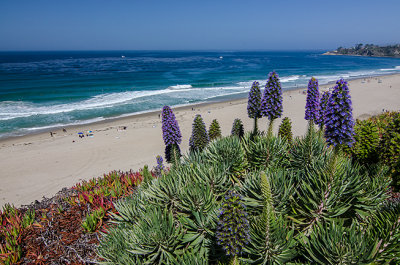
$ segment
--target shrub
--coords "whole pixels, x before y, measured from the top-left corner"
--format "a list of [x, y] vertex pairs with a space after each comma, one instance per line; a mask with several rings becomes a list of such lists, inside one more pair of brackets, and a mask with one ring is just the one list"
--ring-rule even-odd
[[397, 191], [400, 187], [400, 112], [398, 112], [393, 114], [387, 125], [383, 134], [381, 143], [380, 150], [381, 155], [384, 162], [386, 164], [390, 167], [391, 174], [393, 181], [393, 185]]
[[376, 163], [378, 158], [378, 149], [380, 141], [377, 126], [372, 122], [368, 120], [363, 121], [357, 120], [354, 128], [355, 132], [355, 136], [354, 137], [355, 141], [350, 151], [353, 156], [358, 160], [360, 160], [365, 163]]

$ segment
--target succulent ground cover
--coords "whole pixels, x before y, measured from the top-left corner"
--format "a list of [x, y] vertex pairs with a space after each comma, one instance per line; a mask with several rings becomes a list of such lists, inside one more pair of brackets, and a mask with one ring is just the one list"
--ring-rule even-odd
[[147, 174], [155, 178], [157, 176], [153, 173], [143, 170], [139, 172], [126, 172], [114, 171], [99, 178], [82, 182], [69, 189], [64, 189], [50, 199], [46, 199], [18, 209], [10, 205], [6, 205], [0, 213], [0, 264], [92, 264], [100, 260], [95, 252], [99, 241], [99, 231], [106, 232], [112, 224], [108, 222], [112, 213], [116, 213], [114, 206], [116, 200], [132, 194]]

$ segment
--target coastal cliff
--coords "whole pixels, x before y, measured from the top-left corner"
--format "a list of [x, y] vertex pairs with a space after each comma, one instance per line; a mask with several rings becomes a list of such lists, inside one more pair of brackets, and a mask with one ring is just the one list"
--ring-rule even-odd
[[391, 57], [400, 58], [400, 44], [394, 45], [385, 46], [381, 46], [370, 44], [356, 44], [354, 47], [348, 48], [339, 47], [338, 49], [324, 53], [324, 55], [343, 55], [360, 56], [383, 57]]

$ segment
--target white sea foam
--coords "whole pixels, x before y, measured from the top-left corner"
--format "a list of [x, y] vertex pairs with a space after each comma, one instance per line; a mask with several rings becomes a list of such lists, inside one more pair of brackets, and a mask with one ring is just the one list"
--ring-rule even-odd
[[393, 68], [388, 68], [380, 69], [380, 71], [400, 71], [400, 66], [396, 66]]
[[[86, 100], [68, 104], [59, 104], [43, 106], [34, 103], [26, 102], [10, 101], [0, 102], [0, 120], [8, 120], [16, 118], [27, 117], [35, 115], [44, 115], [64, 113], [75, 111], [105, 108], [109, 108], [118, 105], [126, 104], [135, 99], [152, 96], [169, 93], [175, 93], [176, 91], [169, 89], [162, 90], [140, 91], [132, 91], [116, 93], [111, 93], [98, 95]], [[184, 91], [183, 89], [178, 91]]]
[[174, 97], [191, 97], [185, 92], [198, 93], [204, 94], [204, 91], [215, 91], [219, 95], [228, 95], [232, 90], [244, 89], [240, 87], [216, 87], [196, 88], [182, 87], [179, 89], [173, 89], [169, 88], [160, 90], [140, 91], [131, 91], [115, 93], [110, 93], [98, 95], [83, 101], [66, 104], [41, 105], [29, 102], [9, 101], [0, 102], [0, 120], [11, 120], [11, 119], [27, 117], [38, 115], [50, 115], [73, 112], [74, 111], [84, 111], [96, 109], [112, 108], [113, 107], [122, 105], [135, 103], [135, 99], [145, 98], [165, 94], [170, 94]]
[[369, 76], [373, 76], [382, 75], [382, 69], [378, 70], [367, 70], [355, 71], [351, 71], [344, 73], [340, 73], [329, 75], [321, 75], [313, 76], [318, 79], [320, 84], [324, 84], [336, 81], [340, 78], [349, 79], [360, 78]]
[[[293, 82], [306, 78], [306, 75], [292, 75], [285, 77], [285, 76], [280, 78], [280, 82], [283, 83], [288, 83]], [[245, 81], [243, 82], [238, 82], [237, 84], [242, 87], [246, 87], [250, 88], [254, 81]], [[267, 80], [266, 79], [264, 80], [254, 80], [258, 82], [259, 82], [260, 86], [264, 86], [266, 84]]]
[[280, 78], [281, 83], [283, 83], [295, 81], [299, 79], [300, 77], [300, 75], [290, 75], [292, 76], [284, 77]]
[[47, 130], [47, 129], [64, 127], [76, 125], [80, 125], [93, 123], [105, 120], [106, 119], [102, 117], [99, 117], [95, 118], [86, 120], [78, 121], [70, 123], [62, 123], [54, 124], [46, 126], [36, 127], [28, 128], [24, 128], [21, 130], [30, 131], [34, 131]]
[[[193, 87], [187, 84], [178, 85], [159, 90], [137, 91], [130, 91], [115, 93], [110, 93], [98, 95], [83, 101], [69, 103], [46, 105], [28, 102], [14, 101], [6, 101], [0, 102], [0, 121], [8, 120], [39, 115], [50, 115], [80, 111], [86, 111], [96, 109], [102, 109], [111, 108], [127, 104], [140, 104], [137, 99], [143, 98], [145, 100], [160, 95], [166, 95], [174, 101], [190, 100], [200, 101], [212, 98], [246, 92], [250, 89], [253, 81], [239, 82], [233, 86], [199, 87]], [[371, 70], [353, 71], [314, 76], [319, 80], [319, 84], [324, 84], [338, 80], [340, 78], [354, 78], [366, 76], [380, 75], [389, 72], [381, 69]], [[296, 85], [306, 85], [310, 77], [305, 75], [282, 76], [281, 81], [284, 88]], [[264, 86], [267, 80], [256, 80], [260, 83], [260, 87]], [[400, 71], [400, 66], [396, 66], [390, 70]], [[38, 130], [34, 128], [31, 130]]]
[[169, 89], [187, 89], [192, 88], [192, 86], [188, 84], [182, 84], [184, 85], [180, 85], [170, 86]]
[[[243, 87], [250, 88], [252, 85], [254, 81], [246, 81], [242, 82], [238, 82], [237, 85], [241, 87]], [[258, 82], [259, 82], [260, 86], [263, 86], [263, 83], [265, 86], [266, 80], [254, 80]]]

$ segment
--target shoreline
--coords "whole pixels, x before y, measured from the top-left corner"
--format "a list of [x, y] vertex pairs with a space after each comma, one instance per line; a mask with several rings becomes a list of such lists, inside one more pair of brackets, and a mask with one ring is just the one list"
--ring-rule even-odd
[[[0, 145], [4, 142], [14, 139], [25, 138], [36, 135], [45, 134], [50, 134], [50, 132], [61, 132], [64, 128], [68, 130], [73, 130], [78, 129], [82, 127], [95, 126], [104, 124], [113, 123], [117, 121], [122, 121], [127, 119], [138, 118], [144, 117], [150, 115], [155, 115], [161, 113], [161, 109], [157, 110], [153, 109], [153, 110], [131, 113], [124, 114], [120, 116], [107, 118], [97, 121], [85, 123], [85, 120], [82, 123], [62, 125], [51, 127], [51, 125], [47, 128], [34, 130], [28, 133], [20, 135], [12, 135], [4, 137], [0, 137]], [[225, 99], [219, 100], [218, 99], [207, 101], [203, 101], [194, 103], [182, 104], [173, 106], [169, 106], [174, 109], [190, 108], [195, 107], [202, 107], [207, 105], [227, 102], [232, 101], [239, 101], [248, 98], [246, 92], [235, 95], [237, 96], [230, 98], [229, 99], [230, 95], [218, 96]], [[359, 80], [369, 78], [382, 77], [396, 75], [400, 75], [400, 73], [392, 73], [390, 74], [374, 75], [362, 77], [347, 78], [346, 80], [349, 81]], [[307, 89], [307, 86], [303, 86], [299, 87], [294, 87], [283, 91], [283, 93], [288, 93], [292, 91], [298, 91], [302, 90]], [[322, 88], [326, 88], [327, 86], [334, 85], [336, 81], [331, 81], [325, 84], [319, 86]], [[339, 55], [337, 54], [322, 54], [325, 55]], [[263, 85], [261, 89], [263, 93]], [[238, 95], [245, 94], [242, 96]]]
[[[49, 131], [10, 138], [0, 140], [0, 167], [2, 171], [0, 178], [0, 207], [6, 203], [11, 203], [17, 206], [26, 205], [45, 196], [49, 198], [65, 187], [71, 187], [81, 181], [101, 176], [113, 170], [138, 170], [147, 164], [151, 168], [156, 165], [156, 156], [161, 154], [164, 158], [164, 145], [162, 137], [161, 120], [158, 115], [162, 110], [150, 112], [88, 124], [65, 127], [68, 132], [62, 132], [62, 127], [54, 131], [54, 137], [50, 136]], [[215, 102], [208, 102], [177, 107], [173, 107], [182, 135], [181, 151], [184, 155], [190, 149], [188, 144], [192, 129], [192, 125], [195, 115], [200, 114], [203, 118], [208, 130], [211, 120], [217, 119], [221, 127], [222, 135], [229, 136], [234, 118], [241, 118], [246, 131], [252, 130], [253, 120], [247, 117], [247, 98], [242, 98]], [[400, 110], [400, 73], [382, 76], [349, 80], [350, 91], [353, 103], [353, 117], [362, 119], [380, 113], [384, 110]], [[304, 134], [307, 129], [307, 123], [304, 119], [304, 113], [306, 96], [303, 92], [306, 88], [302, 87], [294, 90], [283, 91], [283, 116], [275, 122], [274, 131], [277, 132], [281, 119], [286, 116], [291, 119], [293, 135], [297, 136]], [[267, 119], [262, 117], [259, 121], [259, 130], [267, 130]], [[79, 138], [77, 133], [81, 131], [86, 133], [90, 129], [93, 133], [92, 137]], [[320, 86], [320, 92], [332, 87], [331, 83]]]
[[366, 55], [352, 54], [340, 54], [329, 51], [328, 52], [322, 53], [322, 55], [333, 56], [351, 56], [364, 57], [381, 58], [389, 58], [400, 59], [400, 56], [397, 57], [393, 56], [370, 56]]

